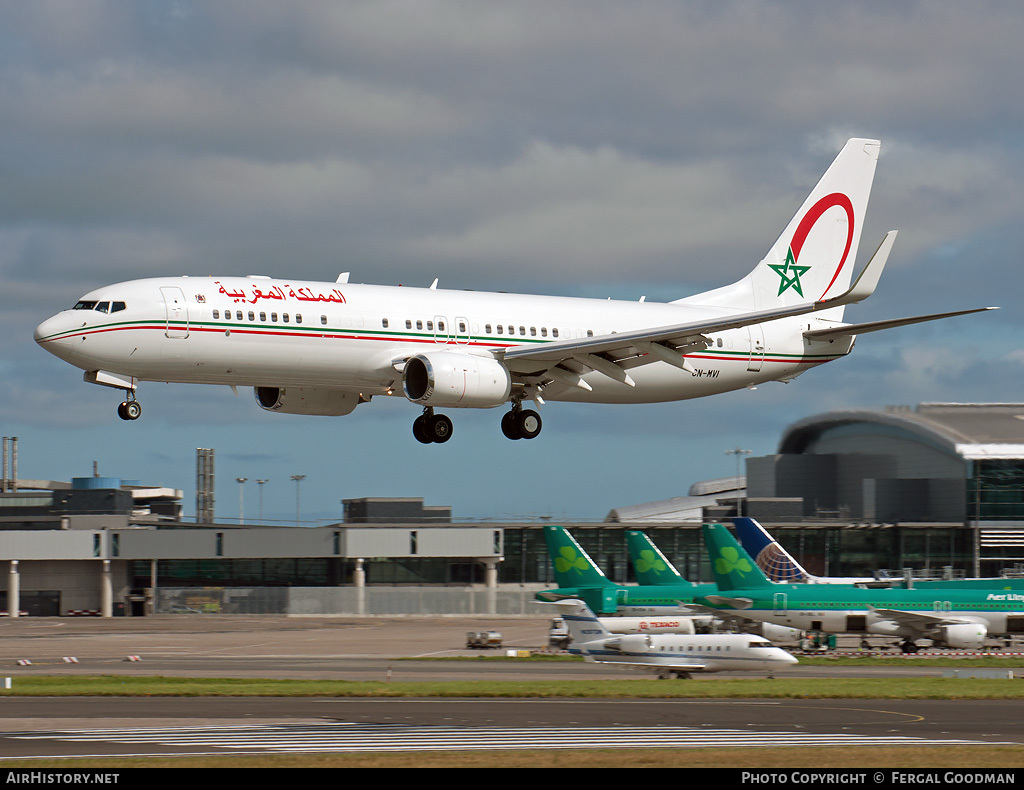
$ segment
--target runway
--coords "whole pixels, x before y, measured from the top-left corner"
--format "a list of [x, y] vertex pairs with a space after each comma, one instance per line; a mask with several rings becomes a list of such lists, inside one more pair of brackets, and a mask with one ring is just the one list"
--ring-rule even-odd
[[[322, 752], [372, 750], [671, 747], [682, 748], [715, 745], [922, 745], [1024, 743], [1024, 725], [1017, 700], [622, 700], [260, 698], [47, 698], [5, 697], [0, 728], [0, 759], [69, 755], [182, 754], [281, 751]], [[173, 616], [141, 619], [0, 621], [0, 673], [16, 682], [29, 674], [91, 674], [303, 678], [410, 681], [628, 678], [623, 671], [579, 663], [451, 662], [421, 660], [429, 656], [477, 654], [465, 649], [465, 631], [498, 629], [506, 636], [506, 646], [525, 650], [543, 645], [548, 620], [377, 619], [373, 620]], [[942, 673], [911, 667], [797, 668], [785, 674], [805, 676]], [[31, 665], [17, 666], [21, 656], [33, 657]]]

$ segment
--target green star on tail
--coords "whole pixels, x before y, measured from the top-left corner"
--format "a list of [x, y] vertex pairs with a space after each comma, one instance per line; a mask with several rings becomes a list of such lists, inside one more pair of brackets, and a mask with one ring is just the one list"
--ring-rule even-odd
[[780, 275], [781, 279], [778, 295], [781, 296], [787, 289], [791, 287], [802, 297], [804, 296], [799, 278], [810, 269], [810, 266], [797, 266], [791, 247], [788, 252], [785, 264], [769, 264], [770, 268]]

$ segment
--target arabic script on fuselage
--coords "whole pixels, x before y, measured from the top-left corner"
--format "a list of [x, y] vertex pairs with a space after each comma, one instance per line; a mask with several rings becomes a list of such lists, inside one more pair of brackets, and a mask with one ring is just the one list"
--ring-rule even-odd
[[229, 290], [219, 281], [214, 282], [219, 286], [219, 292], [229, 297], [236, 303], [245, 303], [254, 304], [262, 300], [287, 301], [291, 299], [302, 302], [345, 304], [346, 300], [343, 294], [336, 287], [325, 293], [306, 287], [294, 288], [288, 284], [267, 286], [255, 285]]

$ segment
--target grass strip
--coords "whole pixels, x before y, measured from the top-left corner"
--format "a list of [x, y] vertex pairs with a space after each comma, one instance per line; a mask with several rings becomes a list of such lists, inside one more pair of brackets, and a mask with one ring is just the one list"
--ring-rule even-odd
[[116, 676], [96, 675], [46, 676], [16, 677], [12, 689], [0, 691], [0, 696], [203, 696], [349, 697], [594, 698], [744, 698], [849, 699], [1024, 699], [1024, 684], [1007, 679], [949, 678], [723, 678], [701, 677], [686, 681], [649, 679], [542, 681], [523, 681], [363, 682], [334, 680], [201, 678], [154, 676]]

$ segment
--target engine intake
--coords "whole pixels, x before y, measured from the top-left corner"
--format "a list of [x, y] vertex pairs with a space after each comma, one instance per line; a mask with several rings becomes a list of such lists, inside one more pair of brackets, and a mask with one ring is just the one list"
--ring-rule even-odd
[[944, 644], [950, 647], [961, 648], [981, 648], [988, 633], [985, 625], [981, 624], [965, 623], [966, 624], [953, 624], [941, 626], [939, 640]]
[[511, 390], [511, 375], [503, 364], [491, 358], [448, 352], [420, 354], [407, 360], [403, 372], [403, 388], [406, 396], [410, 401], [427, 406], [483, 408], [499, 407], [507, 401]]
[[273, 387], [254, 387], [254, 394], [258, 405], [265, 410], [283, 413], [328, 416], [342, 416], [351, 413], [360, 402], [360, 396], [354, 393], [324, 388], [290, 387], [285, 388]]

